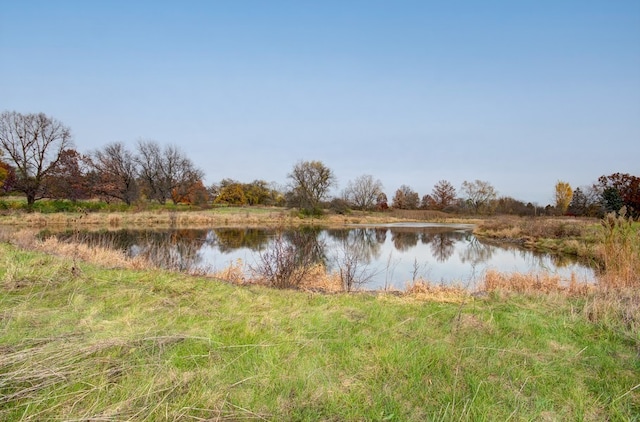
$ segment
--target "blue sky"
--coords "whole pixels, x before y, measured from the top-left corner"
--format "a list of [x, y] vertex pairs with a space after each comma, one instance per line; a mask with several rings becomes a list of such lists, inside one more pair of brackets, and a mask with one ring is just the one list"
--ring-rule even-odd
[[359, 175], [370, 174], [381, 180], [389, 197], [403, 183], [424, 196], [441, 178], [450, 181], [458, 190], [463, 180], [487, 180], [503, 195], [543, 205], [553, 201], [554, 184], [561, 179], [576, 187], [592, 184], [599, 176], [619, 172], [640, 175], [640, 1], [630, 1], [318, 1], [18, 1], [0, 0], [0, 110], [44, 112], [71, 127], [77, 149], [86, 153], [118, 140], [133, 148], [140, 138], [179, 146], [205, 172], [207, 185], [227, 177], [247, 182], [257, 179], [285, 183], [287, 174], [298, 160], [321, 160], [336, 173], [340, 189]]

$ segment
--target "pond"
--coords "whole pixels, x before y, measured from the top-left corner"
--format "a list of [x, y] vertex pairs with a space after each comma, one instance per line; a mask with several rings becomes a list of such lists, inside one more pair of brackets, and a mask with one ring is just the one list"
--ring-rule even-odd
[[250, 228], [175, 229], [171, 230], [128, 230], [57, 234], [62, 239], [74, 238], [89, 244], [106, 246], [123, 250], [130, 256], [142, 255], [161, 267], [188, 272], [217, 272], [241, 261], [245, 272], [258, 265], [263, 255], [272, 248], [276, 239], [280, 239], [311, 257], [313, 261], [324, 264], [328, 271], [336, 271], [347, 261], [357, 264], [360, 278], [367, 281], [360, 288], [370, 290], [395, 288], [401, 290], [414, 280], [423, 279], [436, 284], [461, 286], [473, 289], [488, 269], [506, 273], [551, 273], [568, 282], [572, 277], [578, 281], [591, 282], [595, 280], [595, 270], [571, 257], [538, 253], [524, 249], [514, 244], [489, 242], [478, 239], [472, 233], [473, 225], [422, 223], [395, 223], [386, 225], [366, 226], [353, 226], [335, 229], [305, 228], [280, 231], [272, 229]]

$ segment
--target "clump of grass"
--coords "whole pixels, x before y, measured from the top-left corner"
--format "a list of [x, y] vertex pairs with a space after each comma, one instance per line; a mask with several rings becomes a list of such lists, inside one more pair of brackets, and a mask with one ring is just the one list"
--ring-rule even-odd
[[498, 291], [505, 292], [528, 293], [544, 293], [561, 292], [574, 295], [582, 295], [592, 290], [594, 285], [578, 281], [573, 273], [569, 282], [564, 282], [560, 276], [544, 273], [504, 273], [493, 270], [488, 270], [484, 275], [481, 285], [480, 290], [491, 292]]
[[246, 275], [245, 266], [242, 260], [239, 259], [234, 262], [230, 263], [227, 267], [223, 269], [218, 271], [210, 272], [208, 275], [212, 276], [219, 279], [229, 282], [237, 284], [245, 284], [247, 280], [246, 279]]
[[505, 216], [502, 216], [484, 220], [476, 227], [475, 233], [483, 236], [502, 239], [509, 239], [523, 241], [529, 241], [539, 239], [577, 239], [584, 238], [588, 232], [588, 228], [593, 224], [592, 220], [569, 218], [544, 218], [540, 217], [534, 218], [529, 218]]
[[[640, 291], [636, 288], [600, 288], [595, 291], [593, 295], [588, 296], [582, 311], [585, 316], [589, 321], [611, 327], [623, 326], [631, 333], [640, 333]], [[632, 339], [632, 341], [640, 342], [639, 338]], [[640, 343], [638, 351], [640, 354]]]
[[459, 286], [453, 286], [435, 285], [425, 280], [418, 279], [407, 285], [403, 295], [421, 300], [424, 300], [452, 303], [460, 303], [470, 299], [471, 297], [469, 290]]
[[604, 266], [604, 273], [599, 280], [608, 287], [620, 288], [629, 287], [640, 287], [640, 226], [636, 225], [631, 218], [626, 217], [626, 211], [624, 207], [618, 215], [611, 213], [605, 216], [602, 221], [602, 241], [598, 248], [599, 256]]

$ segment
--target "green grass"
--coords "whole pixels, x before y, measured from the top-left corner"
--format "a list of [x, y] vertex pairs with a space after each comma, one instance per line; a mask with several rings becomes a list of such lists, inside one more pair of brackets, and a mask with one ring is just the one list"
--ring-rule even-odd
[[291, 290], [273, 290], [257, 286], [241, 287], [206, 279], [159, 271], [132, 271], [108, 269], [73, 262], [0, 244], [0, 420], [305, 420], [418, 420], [637, 420], [640, 413], [640, 336], [621, 321], [591, 322], [583, 311], [589, 299], [538, 295], [491, 295], [461, 303], [421, 302], [405, 296], [358, 294], [325, 295]]

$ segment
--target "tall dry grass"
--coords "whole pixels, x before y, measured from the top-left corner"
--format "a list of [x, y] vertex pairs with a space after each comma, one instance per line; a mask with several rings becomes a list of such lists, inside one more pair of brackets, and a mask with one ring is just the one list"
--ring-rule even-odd
[[480, 290], [490, 292], [500, 291], [505, 292], [528, 293], [556, 293], [560, 292], [572, 295], [583, 295], [593, 291], [595, 285], [578, 280], [573, 273], [571, 279], [567, 282], [557, 275], [546, 273], [504, 273], [492, 270], [488, 270], [485, 274], [480, 286]]
[[8, 242], [22, 249], [33, 250], [64, 257], [72, 259], [74, 262], [79, 260], [93, 263], [110, 268], [143, 269], [148, 269], [153, 268], [153, 264], [149, 261], [141, 257], [130, 257], [123, 251], [111, 248], [107, 245], [103, 246], [92, 246], [79, 242], [67, 242], [59, 240], [53, 236], [42, 239], [37, 238], [37, 231], [32, 229], [24, 229], [16, 231], [0, 233], [0, 241]]
[[595, 220], [559, 217], [543, 218], [545, 217], [528, 218], [508, 216], [501, 216], [484, 220], [479, 223], [475, 231], [476, 234], [493, 238], [525, 241], [537, 239], [584, 238], [588, 235], [588, 228], [593, 225]]
[[608, 287], [619, 288], [640, 287], [640, 226], [631, 219], [625, 216], [625, 209], [623, 208], [619, 215], [612, 213], [608, 214], [601, 222], [602, 228], [601, 241], [597, 249], [598, 255], [604, 266], [604, 273], [601, 278], [601, 282]]

